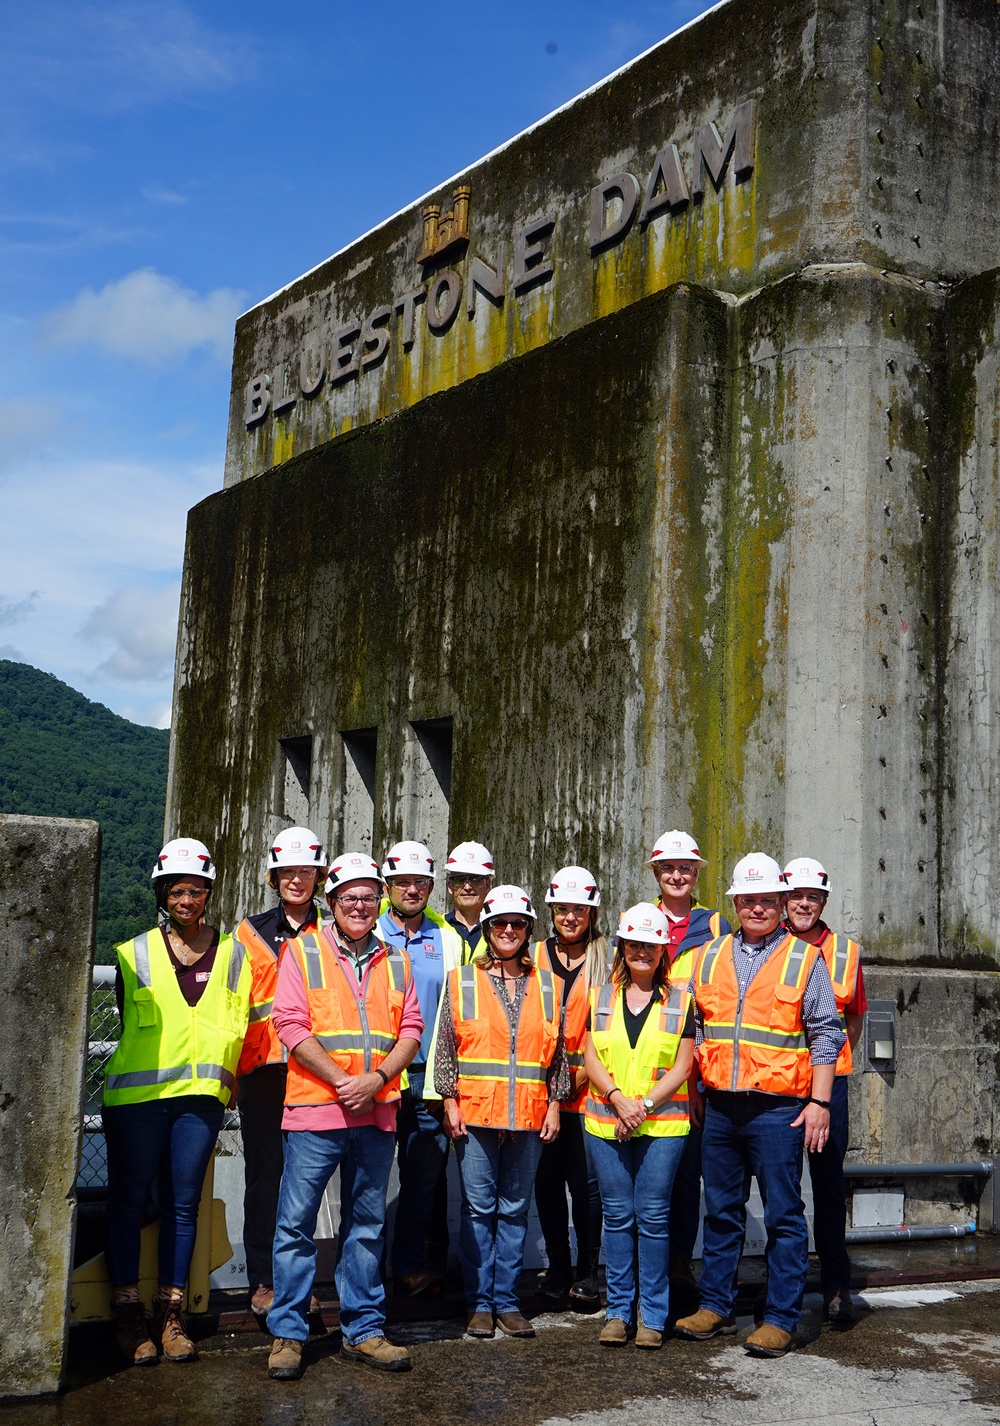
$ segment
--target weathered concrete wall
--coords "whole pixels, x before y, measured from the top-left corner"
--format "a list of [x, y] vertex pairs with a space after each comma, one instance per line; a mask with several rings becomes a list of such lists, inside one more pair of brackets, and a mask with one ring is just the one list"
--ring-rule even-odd
[[101, 829], [92, 821], [0, 815], [0, 1005], [4, 1006], [0, 1042], [0, 1230], [3, 1247], [3, 1305], [0, 1311], [0, 1395], [25, 1396], [57, 1391], [62, 1378], [75, 1219], [75, 1184], [79, 1161], [83, 1088], [87, 1060], [88, 1020], [100, 860]]
[[[394, 218], [239, 321], [225, 489], [191, 512], [182, 605], [168, 823], [215, 846], [222, 873], [216, 899], [226, 919], [258, 904], [266, 841], [291, 816], [280, 739], [312, 737], [310, 787], [296, 807], [336, 850], [359, 823], [348, 746], [361, 729], [378, 743], [371, 783], [374, 846], [427, 831], [406, 783], [412, 723], [453, 719], [449, 827], [434, 823], [433, 850], [472, 835], [493, 846], [501, 875], [542, 891], [554, 867], [571, 858], [598, 868], [610, 914], [652, 887], [642, 861], [664, 825], [690, 826], [710, 858], [701, 893], [719, 899], [733, 861], [752, 847], [821, 857], [835, 876], [829, 919], [864, 940], [869, 966], [933, 989], [953, 970], [978, 976], [976, 993], [946, 1012], [980, 1050], [989, 1043], [1000, 968], [996, 934], [1000, 689], [997, 685], [998, 305], [993, 197], [1000, 186], [1000, 141], [993, 87], [1000, 60], [1000, 10], [975, 4], [733, 0], [471, 170], [469, 249], [452, 260], [466, 296], [475, 258], [491, 260], [519, 225], [551, 212], [551, 278], [493, 304], [483, 296], [439, 332], [425, 321], [433, 265], [421, 274], [419, 205]], [[657, 151], [673, 140], [690, 186], [696, 130], [756, 104], [754, 163], [738, 172], [734, 151], [721, 181], [592, 255], [587, 230], [591, 188], [615, 173], [633, 173], [641, 192]], [[910, 1157], [942, 1159], [955, 1152], [955, 1097], [995, 1091], [993, 1060], [978, 1051], [928, 1088], [902, 1066], [886, 1108], [908, 1127]], [[294, 384], [301, 349], [334, 357], [335, 327], [390, 303], [381, 359], [307, 398]], [[256, 374], [288, 405], [246, 425], [244, 394]], [[409, 350], [393, 301], [424, 283]], [[888, 1139], [869, 1115], [861, 1152], [877, 1154]]]

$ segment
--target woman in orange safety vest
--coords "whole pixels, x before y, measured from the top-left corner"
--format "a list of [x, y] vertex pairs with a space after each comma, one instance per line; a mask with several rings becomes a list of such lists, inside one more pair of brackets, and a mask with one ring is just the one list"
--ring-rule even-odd
[[600, 1343], [609, 1347], [624, 1346], [634, 1323], [637, 1348], [660, 1348], [669, 1313], [669, 1231], [672, 1189], [689, 1130], [688, 1080], [693, 1066], [695, 1032], [689, 979], [673, 979], [668, 969], [669, 924], [663, 910], [642, 902], [626, 911], [619, 922], [611, 982], [591, 991], [591, 1009], [585, 1053], [590, 1089], [586, 1107], [586, 1125], [604, 1206], [608, 1302]]
[[517, 1293], [531, 1194], [542, 1144], [556, 1139], [560, 1125], [560, 1101], [570, 1096], [570, 1080], [560, 1023], [559, 997], [552, 972], [535, 966], [528, 942], [536, 917], [529, 897], [520, 887], [503, 885], [489, 891], [480, 920], [488, 949], [448, 974], [439, 1008], [434, 1065], [435, 1088], [443, 1100], [445, 1132], [455, 1143], [462, 1188], [460, 1251], [467, 1302], [469, 1335], [492, 1338], [495, 1326], [509, 1336], [534, 1337], [534, 1329], [520, 1311]]
[[[562, 1105], [560, 1134], [556, 1140], [543, 1146], [535, 1184], [535, 1201], [549, 1265], [539, 1279], [538, 1288], [543, 1295], [559, 1301], [568, 1295], [578, 1309], [596, 1310], [600, 1304], [597, 1273], [601, 1236], [601, 1198], [584, 1128], [584, 1111], [588, 1082], [583, 1060], [591, 988], [608, 980], [607, 942], [598, 925], [600, 893], [592, 873], [576, 865], [557, 870], [544, 896], [553, 916], [553, 935], [534, 944], [535, 963], [554, 974], [561, 1001], [563, 1033], [572, 1082], [573, 1096]], [[577, 1277], [572, 1276], [567, 1191], [572, 1204], [572, 1218], [576, 1239]]]

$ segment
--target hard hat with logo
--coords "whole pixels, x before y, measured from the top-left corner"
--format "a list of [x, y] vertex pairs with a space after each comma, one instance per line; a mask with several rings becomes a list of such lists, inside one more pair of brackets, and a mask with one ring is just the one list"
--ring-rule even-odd
[[669, 924], [667, 916], [661, 909], [649, 903], [639, 903], [624, 912], [620, 919], [616, 934], [617, 941], [634, 941], [667, 947], [669, 940]]
[[213, 882], [216, 878], [216, 871], [211, 855], [203, 842], [192, 838], [178, 838], [167, 842], [157, 857], [150, 877], [154, 881], [164, 877], [189, 874], [201, 876]]
[[814, 859], [806, 857], [791, 860], [785, 868], [783, 875], [785, 886], [788, 891], [796, 889], [816, 889], [828, 894], [830, 890], [830, 879], [821, 863]]
[[466, 841], [457, 845], [448, 856], [446, 870], [448, 876], [461, 874], [492, 877], [495, 871], [492, 855], [484, 845], [474, 841]]
[[435, 879], [435, 863], [428, 848], [423, 844], [413, 841], [401, 841], [390, 847], [382, 867], [382, 877], [388, 879], [395, 876], [414, 875]]
[[267, 870], [292, 866], [316, 866], [325, 865], [322, 846], [316, 834], [309, 829], [301, 827], [291, 827], [280, 833], [272, 843], [268, 853], [267, 862]]
[[486, 898], [480, 918], [483, 925], [502, 914], [519, 914], [535, 920], [536, 914], [528, 894], [518, 886], [505, 884], [491, 889]]
[[598, 907], [601, 901], [601, 896], [594, 877], [587, 869], [572, 864], [557, 871], [548, 887], [544, 898], [546, 904], [565, 904], [584, 905]]
[[356, 852], [342, 853], [331, 865], [324, 889], [326, 895], [330, 895], [340, 886], [359, 879], [372, 879], [381, 885], [382, 880], [377, 863], [368, 855]]
[[786, 887], [780, 867], [774, 859], [762, 853], [751, 853], [741, 859], [735, 866], [732, 876], [732, 883], [726, 894], [732, 897], [753, 894], [770, 894], [785, 893]]
[[654, 848], [647, 864], [652, 865], [658, 861], [681, 860], [693, 861], [705, 866], [708, 862], [702, 857], [695, 841], [688, 833], [675, 829], [661, 835], [654, 844]]

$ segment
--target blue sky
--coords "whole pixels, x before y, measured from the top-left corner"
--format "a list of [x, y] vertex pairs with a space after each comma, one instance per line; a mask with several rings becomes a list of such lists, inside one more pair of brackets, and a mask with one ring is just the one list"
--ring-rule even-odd
[[221, 485], [233, 326], [238, 314], [706, 9], [698, 0], [508, 0], [502, 5], [291, 0], [288, 4], [57, 0], [0, 0], [4, 39], [0, 70], [0, 495], [5, 537], [0, 575], [0, 656], [33, 663], [134, 720], [164, 726], [168, 718], [186, 510]]

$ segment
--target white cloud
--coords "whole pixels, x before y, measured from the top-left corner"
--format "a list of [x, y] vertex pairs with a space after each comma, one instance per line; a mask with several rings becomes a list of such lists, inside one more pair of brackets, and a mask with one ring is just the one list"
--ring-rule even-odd
[[122, 716], [134, 722], [160, 729], [168, 729], [171, 725], [171, 715], [172, 709], [170, 700], [155, 700], [142, 706], [130, 704], [125, 704], [118, 710]]
[[44, 329], [50, 341], [59, 346], [95, 345], [118, 356], [137, 359], [155, 366], [176, 362], [199, 347], [210, 347], [218, 359], [228, 362], [231, 357], [235, 319], [244, 304], [243, 293], [221, 287], [202, 296], [150, 267], [132, 272], [97, 291], [88, 287], [67, 305], [52, 312], [44, 319]]
[[176, 583], [155, 591], [135, 584], [115, 591], [91, 613], [80, 631], [83, 638], [113, 642], [116, 646], [95, 672], [119, 683], [141, 683], [161, 680], [168, 675], [173, 665], [176, 638], [180, 585]]
[[0, 645], [0, 659], [10, 660], [17, 662], [25, 662], [24, 654], [14, 646], [9, 644]]
[[155, 184], [145, 184], [141, 190], [142, 196], [148, 201], [157, 205], [178, 206], [187, 205], [190, 201], [189, 195]]
[[3, 441], [0, 447], [0, 472], [6, 471], [26, 456], [45, 449], [63, 436], [65, 428], [65, 413], [59, 402], [36, 398], [18, 397], [0, 401], [0, 428], [3, 432]]
[[39, 590], [35, 590], [19, 600], [11, 600], [0, 594], [0, 626], [10, 625], [19, 622], [32, 613], [41, 593]]

